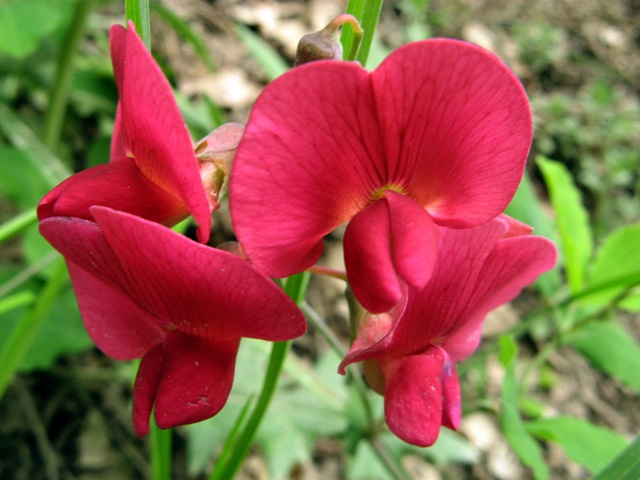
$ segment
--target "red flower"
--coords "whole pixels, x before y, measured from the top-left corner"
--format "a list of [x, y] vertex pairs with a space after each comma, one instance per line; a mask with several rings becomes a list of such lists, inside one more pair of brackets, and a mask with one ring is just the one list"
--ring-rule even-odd
[[203, 243], [209, 239], [211, 208], [200, 177], [199, 167], [190, 137], [173, 96], [171, 88], [159, 67], [140, 39], [131, 22], [129, 30], [117, 25], [112, 27], [110, 35], [112, 62], [120, 96], [111, 148], [111, 163], [93, 167], [74, 175], [56, 187], [43, 198], [38, 207], [39, 220], [55, 216], [69, 216], [92, 220], [91, 206], [100, 205], [131, 213], [167, 225], [173, 225], [191, 213], [199, 224], [198, 237]]
[[480, 343], [482, 320], [490, 310], [513, 299], [524, 286], [534, 281], [537, 276], [553, 267], [557, 256], [554, 245], [545, 238], [526, 235], [523, 225], [498, 218], [476, 228], [456, 230], [439, 227], [441, 238], [432, 278], [424, 288], [408, 287], [401, 302], [390, 312], [377, 315], [367, 314], [362, 321], [351, 349], [340, 365], [341, 374], [347, 365], [356, 362], [364, 362], [365, 375], [371, 388], [384, 395], [386, 421], [392, 431], [405, 442], [420, 446], [429, 446], [437, 440], [441, 424], [456, 430], [461, 414], [460, 388], [454, 363], [462, 360], [472, 354]]
[[91, 207], [90, 214], [95, 222], [75, 217], [51, 217], [40, 222], [40, 233], [66, 258], [84, 323], [90, 336], [103, 352], [116, 359], [142, 358], [134, 387], [133, 422], [136, 434], [142, 436], [148, 432], [150, 414], [153, 406], [157, 425], [164, 428], [200, 421], [216, 414], [225, 404], [232, 385], [237, 352], [242, 337], [279, 341], [301, 336], [306, 330], [304, 317], [294, 303], [267, 277], [255, 270], [252, 265], [230, 253], [199, 244], [160, 225], [129, 214], [102, 207]]
[[376, 71], [368, 72], [355, 63], [336, 61], [318, 61], [299, 66], [268, 85], [255, 104], [235, 159], [230, 189], [231, 212], [236, 233], [252, 262], [270, 276], [283, 277], [311, 267], [322, 254], [322, 237], [341, 224], [350, 221], [345, 234], [345, 259], [348, 278], [359, 301], [371, 312], [385, 312], [401, 299], [403, 282], [420, 289], [428, 282], [437, 254], [437, 225], [461, 229], [480, 225], [501, 214], [514, 193], [521, 178], [531, 142], [532, 128], [528, 100], [518, 80], [495, 56], [471, 44], [453, 40], [437, 39], [408, 44], [391, 54]]

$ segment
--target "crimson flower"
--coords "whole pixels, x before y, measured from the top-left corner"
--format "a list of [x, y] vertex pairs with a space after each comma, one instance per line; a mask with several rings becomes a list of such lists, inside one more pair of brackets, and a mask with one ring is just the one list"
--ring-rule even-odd
[[192, 214], [199, 225], [198, 237], [203, 243], [208, 240], [210, 232], [210, 211], [218, 206], [214, 201], [210, 204], [201, 181], [199, 167], [189, 134], [176, 103], [169, 83], [130, 23], [129, 29], [116, 25], [110, 30], [110, 46], [115, 78], [120, 95], [111, 147], [110, 163], [93, 167], [74, 175], [57, 186], [43, 198], [38, 206], [38, 215], [40, 220], [55, 216], [70, 216], [91, 220], [91, 206], [100, 205], [131, 213], [156, 222], [171, 225]]
[[524, 286], [534, 281], [537, 276], [553, 267], [557, 256], [554, 245], [545, 238], [526, 235], [522, 224], [508, 221], [503, 217], [474, 228], [456, 230], [439, 227], [440, 245], [431, 280], [421, 290], [410, 286], [406, 290], [402, 302], [389, 312], [376, 315], [366, 314], [359, 327], [356, 339], [340, 366], [340, 373], [350, 363], [363, 362], [365, 376], [371, 388], [384, 395], [386, 421], [391, 430], [404, 441], [419, 446], [430, 446], [437, 440], [441, 424], [453, 429], [458, 427], [461, 415], [460, 387], [454, 363], [463, 360], [475, 351], [480, 341], [482, 323], [486, 314], [494, 308], [513, 299]]
[[501, 214], [514, 193], [521, 178], [531, 142], [532, 126], [527, 96], [518, 80], [494, 55], [468, 43], [444, 38], [411, 43], [393, 52], [374, 72], [368, 72], [355, 63], [329, 60], [309, 63], [291, 70], [267, 86], [255, 104], [235, 159], [230, 185], [230, 206], [236, 234], [252, 262], [268, 275], [282, 278], [310, 267], [321, 257], [323, 236], [345, 222], [349, 222], [344, 239], [346, 271], [354, 293], [367, 310], [378, 313], [387, 311], [401, 299], [403, 282], [419, 289], [428, 282], [437, 254], [437, 225], [460, 229], [480, 225]]
[[40, 232], [66, 259], [84, 323], [91, 338], [103, 352], [114, 358], [126, 360], [142, 357], [134, 388], [133, 401], [133, 422], [135, 434], [142, 436], [148, 432], [151, 408], [161, 429], [196, 422], [214, 416], [225, 404], [232, 385], [237, 352], [242, 337], [257, 338], [272, 341], [286, 340], [302, 335], [306, 328], [304, 317], [294, 303], [268, 278], [247, 262], [230, 253], [205, 246], [180, 235], [161, 225], [129, 214], [103, 207], [91, 207], [90, 214], [94, 221], [73, 217], [51, 217], [40, 222]]

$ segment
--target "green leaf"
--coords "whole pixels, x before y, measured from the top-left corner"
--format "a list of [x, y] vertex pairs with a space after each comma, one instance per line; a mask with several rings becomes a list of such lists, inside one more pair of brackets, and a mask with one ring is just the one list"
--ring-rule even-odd
[[609, 322], [594, 323], [592, 322], [580, 328], [565, 339], [566, 343], [574, 347], [590, 360], [593, 365], [604, 372], [617, 378], [623, 383], [640, 393], [640, 375], [638, 375], [638, 365], [640, 365], [640, 346], [636, 340], [617, 323]]
[[595, 476], [592, 480], [637, 480], [640, 476], [640, 435], [617, 457], [604, 469]]
[[[48, 368], [62, 355], [83, 351], [94, 346], [82, 324], [73, 291], [69, 286], [54, 300], [50, 311], [47, 315], [18, 367], [18, 371], [27, 371]], [[24, 314], [25, 308], [5, 312], [0, 318], [0, 350], [4, 347], [7, 339]], [[33, 290], [24, 290], [19, 293], [26, 297], [28, 295], [35, 297]], [[29, 282], [30, 287], [37, 282]]]
[[[535, 193], [530, 177], [525, 174], [510, 204], [504, 212], [534, 228], [533, 234], [545, 237], [553, 241], [557, 240], [557, 232], [554, 223], [548, 215], [542, 208], [540, 202]], [[558, 269], [557, 267], [540, 276], [536, 281], [536, 285], [545, 297], [550, 297], [557, 292], [562, 283]]]
[[44, 2], [40, 0], [5, 0], [0, 5], [0, 53], [17, 58], [23, 58], [35, 52], [42, 43], [43, 39], [61, 26], [70, 14], [70, 7], [74, 4], [73, 0], [51, 0]]
[[369, 442], [360, 442], [352, 460], [348, 465], [348, 473], [347, 477], [351, 480], [378, 480], [387, 479], [389, 475], [385, 467], [380, 460]]
[[30, 208], [36, 205], [40, 200], [51, 188], [51, 183], [45, 179], [34, 163], [30, 161], [29, 156], [24, 150], [13, 147], [6, 147], [0, 147], [0, 191], [4, 197], [15, 205], [22, 209]]
[[544, 480], [549, 478], [549, 470], [543, 458], [540, 446], [527, 431], [518, 411], [517, 402], [517, 384], [515, 370], [517, 355], [517, 344], [511, 336], [503, 336], [500, 340], [500, 351], [499, 358], [506, 370], [502, 387], [502, 408], [501, 417], [502, 429], [508, 442], [524, 464], [532, 468], [535, 480]]
[[[640, 223], [622, 227], [607, 236], [597, 253], [589, 277], [589, 286], [600, 284], [633, 274], [640, 274], [640, 247]], [[629, 287], [622, 286], [609, 289], [597, 294], [591, 295], [582, 300], [585, 304], [602, 306], [606, 306], [624, 293]], [[640, 299], [640, 292], [631, 292], [625, 299], [629, 306], [636, 304]]]
[[9, 107], [0, 102], [0, 132], [16, 147], [23, 151], [25, 155], [24, 159], [31, 163], [32, 171], [36, 172], [49, 187], [52, 188], [66, 178], [72, 174], [69, 170], [40, 140], [36, 134]]
[[416, 447], [405, 443], [393, 436], [394, 442], [389, 444], [389, 450], [393, 453], [399, 447], [401, 452], [416, 454], [425, 458], [436, 464], [441, 465], [452, 464], [452, 463], [469, 465], [478, 463], [480, 459], [480, 453], [466, 438], [459, 434], [446, 428], [442, 428], [436, 442], [431, 447], [427, 448]]
[[526, 427], [528, 432], [541, 439], [557, 442], [563, 449], [569, 458], [579, 464], [585, 466], [592, 474], [604, 467], [627, 446], [628, 442], [625, 437], [606, 428], [597, 426], [585, 420], [569, 417], [560, 416], [527, 422]]
[[68, 278], [65, 265], [60, 258], [55, 273], [41, 291], [38, 300], [30, 306], [15, 325], [7, 334], [0, 336], [4, 341], [0, 353], [0, 392], [1, 399], [15, 372], [23, 362], [42, 326], [45, 319], [50, 312], [52, 307], [59, 295]]
[[538, 156], [536, 161], [544, 177], [556, 216], [569, 286], [573, 293], [577, 292], [583, 288], [585, 281], [586, 267], [591, 257], [592, 251], [592, 236], [587, 212], [582, 203], [581, 195], [574, 183], [570, 173], [563, 164]]

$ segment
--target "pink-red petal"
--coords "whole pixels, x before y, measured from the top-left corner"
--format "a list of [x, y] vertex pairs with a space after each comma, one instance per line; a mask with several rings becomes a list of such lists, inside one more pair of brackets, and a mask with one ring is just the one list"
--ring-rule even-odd
[[83, 322], [89, 335], [94, 342], [104, 353], [113, 358], [121, 360], [129, 360], [142, 357], [152, 346], [162, 341], [165, 333], [156, 323], [155, 319], [133, 302], [129, 297], [113, 286], [99, 279], [95, 276], [69, 261], [68, 265]]
[[104, 206], [136, 215], [163, 224], [172, 225], [185, 218], [189, 213], [180, 199], [169, 194], [147, 179], [130, 158], [123, 158], [118, 162], [95, 166], [76, 174], [64, 181], [48, 193], [38, 204], [38, 216], [40, 220], [55, 216], [75, 217], [92, 220], [90, 208], [96, 205]]
[[477, 283], [471, 298], [460, 310], [459, 315], [466, 320], [460, 324], [449, 335], [443, 345], [454, 361], [459, 361], [467, 357], [477, 348], [481, 335], [481, 325], [487, 313], [498, 306], [511, 300], [517, 296], [523, 287], [533, 282], [539, 275], [553, 267], [556, 261], [557, 251], [553, 243], [543, 237], [529, 236], [518, 236], [504, 239], [499, 241], [484, 264], [481, 276], [482, 281]]
[[444, 361], [443, 352], [437, 348], [431, 348], [427, 352], [417, 355], [390, 360], [387, 364], [383, 364], [386, 380], [386, 385], [384, 393], [385, 416], [386, 422], [393, 433], [401, 439], [410, 444], [423, 447], [430, 446], [437, 440], [441, 426], [443, 410], [442, 373]]
[[387, 199], [383, 198], [360, 212], [348, 223], [344, 238], [344, 251], [346, 271], [351, 288], [355, 296], [365, 309], [373, 313], [381, 313], [389, 310], [401, 299], [402, 289], [394, 267], [391, 252], [391, 223], [389, 217], [389, 207]]
[[467, 304], [475, 300], [475, 292], [477, 284], [483, 282], [482, 270], [487, 258], [495, 247], [496, 243], [506, 232], [506, 223], [497, 219], [479, 227], [460, 230], [440, 228], [441, 241], [438, 253], [438, 260], [429, 283], [422, 289], [409, 288], [406, 309], [394, 328], [392, 344], [388, 346], [389, 350], [405, 354], [412, 354], [422, 351], [438, 339], [442, 340], [468, 320], [462, 314]]
[[388, 202], [391, 228], [391, 236], [393, 255], [393, 260], [398, 276], [414, 288], [423, 288], [430, 279], [437, 258], [438, 248], [438, 235], [435, 225], [430, 216], [421, 205], [405, 196], [389, 190], [385, 195]]
[[235, 232], [252, 262], [269, 276], [281, 277], [293, 274], [312, 266], [318, 259], [322, 250], [322, 237], [349, 219], [367, 204], [374, 190], [384, 184], [384, 165], [381, 133], [375, 119], [374, 105], [367, 72], [354, 63], [329, 61], [308, 63], [290, 71], [267, 86], [254, 105], [235, 158], [230, 183], [230, 206]]
[[531, 140], [531, 116], [526, 96], [519, 82], [495, 56], [477, 47], [463, 42], [439, 39], [410, 44], [396, 51], [371, 75], [356, 65], [345, 62], [319, 61], [299, 66], [269, 85], [255, 104], [235, 160], [230, 197], [235, 230], [250, 259], [270, 276], [285, 276], [308, 268], [319, 258], [323, 236], [364, 208], [385, 188], [402, 191], [426, 208], [438, 224], [459, 228], [481, 224], [501, 213], [514, 193], [522, 175]]
[[121, 138], [122, 146], [113, 146], [115, 152], [123, 150], [134, 159], [135, 163], [147, 178], [170, 194], [180, 199], [198, 222], [199, 228], [198, 237], [203, 243], [208, 240], [211, 222], [208, 200], [200, 180], [198, 164], [186, 126], [176, 103], [170, 85], [130, 22], [129, 29], [117, 25], [111, 28], [111, 46], [115, 75], [120, 95], [120, 112], [117, 132]]
[[441, 349], [444, 359], [442, 375], [442, 392], [443, 402], [442, 425], [447, 427], [453, 430], [457, 430], [459, 426], [462, 412], [461, 407], [461, 390], [455, 365], [448, 356], [447, 352]]
[[57, 251], [63, 255], [68, 262], [75, 264], [97, 278], [126, 292], [128, 283], [125, 272], [104, 238], [100, 229], [96, 223], [75, 217], [53, 217], [41, 221], [39, 225], [39, 232]]
[[354, 295], [366, 310], [373, 313], [382, 313], [390, 310], [399, 302], [402, 295], [402, 284], [405, 282], [417, 288], [423, 287], [430, 278], [437, 255], [438, 243], [438, 234], [435, 226], [428, 213], [416, 202], [396, 192], [388, 191], [383, 197], [354, 216], [347, 226], [344, 239], [344, 251], [347, 276]]
[[149, 349], [142, 359], [136, 377], [133, 390], [132, 417], [134, 433], [141, 438], [149, 432], [149, 423], [150, 417], [156, 397], [158, 388], [164, 368], [163, 344], [159, 343]]
[[155, 316], [173, 325], [185, 334], [217, 340], [247, 337], [278, 341], [294, 338], [303, 334], [306, 329], [306, 323], [299, 309], [270, 279], [256, 270], [252, 265], [230, 253], [202, 245], [159, 225], [128, 214], [94, 206], [92, 211], [110, 247], [125, 270], [130, 286], [127, 292], [140, 305]]
[[233, 383], [236, 358], [240, 342], [240, 338], [225, 342], [209, 342], [186, 335], [178, 331], [172, 331], [166, 336], [163, 346], [163, 368], [155, 399], [154, 416], [159, 428], [169, 428], [201, 421], [216, 415], [225, 405]]
[[500, 214], [513, 196], [522, 176], [532, 137], [532, 122], [528, 100], [520, 82], [496, 56], [472, 44], [450, 39], [431, 39], [406, 45], [392, 53], [371, 76], [379, 125], [383, 133], [388, 182], [402, 185], [425, 206], [438, 223], [453, 227], [468, 227], [481, 224]]

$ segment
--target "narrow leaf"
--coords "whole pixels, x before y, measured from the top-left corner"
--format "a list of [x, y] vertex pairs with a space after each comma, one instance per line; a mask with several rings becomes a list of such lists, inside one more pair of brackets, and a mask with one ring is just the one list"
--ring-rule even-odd
[[[533, 234], [545, 237], [550, 239], [556, 242], [557, 232], [553, 222], [546, 212], [542, 209], [540, 201], [537, 197], [533, 187], [532, 182], [529, 176], [525, 174], [510, 204], [505, 211], [506, 214], [515, 218], [529, 225], [534, 229]], [[545, 297], [550, 297], [557, 292], [562, 282], [557, 267], [540, 276], [535, 283]]]
[[43, 289], [36, 303], [32, 305], [12, 331], [0, 353], [0, 388], [0, 397], [1, 399], [14, 374], [20, 365], [32, 344], [54, 302], [68, 278], [64, 262], [60, 259], [55, 274]]
[[14, 146], [23, 150], [26, 155], [25, 159], [29, 161], [47, 183], [50, 189], [72, 174], [70, 170], [41, 142], [36, 134], [10, 109], [5, 105], [0, 102], [0, 131]]
[[640, 436], [638, 436], [632, 444], [628, 447], [605, 468], [596, 475], [592, 480], [637, 480], [640, 476]]
[[566, 338], [566, 342], [578, 350], [589, 359], [594, 366], [606, 373], [615, 377], [628, 386], [640, 393], [640, 377], [638, 373], [638, 365], [640, 365], [640, 346], [634, 338], [618, 324], [611, 322], [604, 322], [600, 323], [591, 323], [587, 324]]
[[555, 212], [561, 241], [561, 245], [564, 256], [566, 272], [570, 289], [574, 293], [583, 288], [585, 281], [585, 271], [592, 254], [592, 233], [590, 228], [588, 214], [582, 202], [580, 193], [576, 187], [567, 168], [560, 163], [538, 156], [536, 161], [541, 170], [548, 188], [551, 202]]
[[500, 342], [500, 352], [499, 357], [501, 362], [506, 369], [502, 387], [502, 409], [501, 420], [503, 432], [507, 440], [523, 463], [531, 467], [536, 480], [545, 480], [549, 478], [549, 470], [543, 459], [540, 446], [527, 431], [518, 411], [517, 402], [517, 386], [515, 370], [515, 366], [517, 355], [517, 346], [513, 337], [501, 337]]
[[60, 27], [66, 19], [73, 2], [72, 0], [52, 0], [45, 2], [38, 0], [6, 0], [0, 3], [0, 53], [17, 58], [23, 58], [35, 52], [45, 42], [41, 41]]
[[[640, 272], [640, 227], [640, 223], [621, 227], [606, 237], [596, 255], [588, 282], [589, 286], [603, 283], [635, 273]], [[627, 287], [622, 286], [604, 291], [602, 293], [585, 298], [584, 302], [591, 305], [606, 306], [624, 293]], [[640, 293], [636, 292], [626, 298], [629, 305], [640, 300]]]
[[561, 446], [569, 458], [579, 464], [585, 466], [592, 474], [604, 467], [627, 446], [628, 442], [623, 436], [608, 429], [577, 418], [559, 416], [527, 422], [526, 427], [528, 432], [541, 439], [555, 441]]

